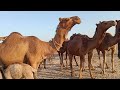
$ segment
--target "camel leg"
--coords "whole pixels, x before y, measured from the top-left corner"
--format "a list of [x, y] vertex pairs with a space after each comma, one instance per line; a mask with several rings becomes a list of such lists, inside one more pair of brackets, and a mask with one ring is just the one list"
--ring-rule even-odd
[[63, 53], [61, 53], [61, 70], [62, 70], [64, 66], [63, 59]]
[[[89, 54], [88, 52], [88, 57], [89, 59], [89, 55], [91, 60], [93, 56], [93, 50], [90, 52], [90, 56]], [[91, 70], [95, 70], [94, 66], [93, 66], [91, 62], [90, 66], [91, 64]]]
[[67, 57], [67, 50], [65, 56], [66, 56], [65, 59], [66, 61]]
[[85, 59], [84, 55], [81, 55], [80, 58], [80, 68], [79, 75], [79, 79], [83, 78], [82, 77], [82, 70], [83, 66], [82, 68], [83, 62]]
[[43, 60], [44, 65], [44, 69], [46, 69], [46, 59]]
[[114, 69], [114, 57], [113, 57], [115, 50], [113, 48], [111, 52], [111, 56], [112, 68], [112, 73], [116, 72]]
[[68, 67], [68, 63], [66, 58], [66, 70]]
[[67, 56], [67, 50], [65, 55], [66, 55], [65, 61], [66, 59], [66, 70], [68, 67]]
[[58, 53], [60, 61], [60, 66], [61, 64], [61, 56], [59, 50]]
[[99, 64], [100, 63], [98, 67], [102, 68], [100, 56], [100, 52], [101, 51], [97, 50], [99, 60]]
[[72, 61], [73, 55], [69, 55], [70, 65], [71, 73], [71, 77], [75, 76], [74, 75], [73, 66], [72, 65]]
[[88, 55], [88, 65], [89, 69], [90, 77], [93, 78], [93, 76], [91, 72], [91, 65], [92, 67], [91, 61], [93, 54], [93, 52], [89, 52]]
[[39, 63], [35, 62], [36, 63], [31, 63], [31, 66], [35, 69], [37, 70], [34, 72], [33, 73], [35, 79], [38, 79], [37, 71], [39, 66], [40, 66]]
[[76, 66], [78, 66], [78, 64], [74, 55], [74, 59], [76, 63]]
[[106, 50], [102, 51], [103, 57], [103, 68], [102, 71], [103, 69], [103, 74], [105, 74], [105, 70], [106, 58], [105, 51]]

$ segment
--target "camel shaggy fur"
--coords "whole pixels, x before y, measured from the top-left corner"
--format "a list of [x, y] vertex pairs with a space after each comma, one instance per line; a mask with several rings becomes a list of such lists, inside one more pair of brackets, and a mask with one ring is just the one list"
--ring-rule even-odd
[[27, 64], [12, 64], [8, 66], [5, 70], [4, 74], [6, 79], [34, 79], [33, 73], [37, 71], [29, 65]]

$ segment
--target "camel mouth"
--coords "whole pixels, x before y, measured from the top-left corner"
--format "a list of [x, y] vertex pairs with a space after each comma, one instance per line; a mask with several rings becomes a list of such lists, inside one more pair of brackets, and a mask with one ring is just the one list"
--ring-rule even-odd
[[117, 22], [116, 21], [112, 21], [111, 25], [112, 23], [112, 26], [116, 26], [117, 24]]
[[80, 24], [81, 23], [80, 19], [78, 22], [77, 20], [77, 24]]

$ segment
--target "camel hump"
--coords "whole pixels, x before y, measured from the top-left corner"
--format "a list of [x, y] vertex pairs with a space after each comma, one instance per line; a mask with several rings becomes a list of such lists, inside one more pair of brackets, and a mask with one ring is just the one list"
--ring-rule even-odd
[[106, 33], [104, 40], [106, 43], [109, 43], [110, 39], [113, 37], [110, 33]]
[[106, 37], [112, 36], [110, 33], [106, 33]]
[[7, 38], [2, 42], [5, 43], [14, 43], [22, 41], [24, 42], [24, 40], [20, 40], [24, 38], [19, 32], [12, 32], [12, 34], [11, 32], [9, 36], [7, 36]]

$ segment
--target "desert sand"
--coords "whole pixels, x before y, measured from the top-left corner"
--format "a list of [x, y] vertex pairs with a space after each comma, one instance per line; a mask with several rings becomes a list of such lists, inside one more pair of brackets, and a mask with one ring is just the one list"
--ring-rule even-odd
[[[55, 58], [50, 61], [48, 60], [47, 59], [46, 68], [45, 70], [42, 63], [41, 67], [38, 70], [38, 78], [41, 79], [78, 79], [79, 77], [79, 66], [76, 66], [74, 59], [73, 61], [73, 68], [75, 71], [75, 76], [73, 77], [69, 76], [71, 75], [70, 72], [70, 67], [69, 65], [67, 70], [64, 66], [63, 70], [60, 69], [60, 61], [58, 55], [59, 54], [55, 54]], [[102, 72], [100, 71], [102, 71], [100, 67], [98, 67], [99, 63], [98, 55], [97, 54], [96, 49], [94, 49], [94, 54], [92, 60], [92, 64], [95, 68], [95, 70], [92, 70], [92, 73], [95, 79], [120, 79], [120, 59], [116, 56], [118, 55], [117, 52], [118, 52], [117, 49], [117, 44], [116, 46], [116, 50], [114, 56], [114, 62], [115, 62], [114, 66], [115, 64], [114, 68], [116, 72], [114, 73], [112, 73], [111, 57], [110, 53], [112, 52], [110, 51], [109, 50], [106, 54], [106, 61], [109, 67], [110, 68], [106, 69], [106, 71], [104, 75], [100, 73]], [[83, 72], [83, 79], [91, 79], [89, 74], [88, 65], [87, 55], [86, 54], [85, 65], [86, 70], [84, 71]], [[79, 65], [79, 61], [80, 61], [78, 56], [76, 56], [76, 58], [78, 62]], [[103, 58], [101, 53], [101, 61], [103, 61]], [[64, 63], [65, 65], [65, 61], [64, 59]], [[67, 60], [69, 61], [68, 58]]]

